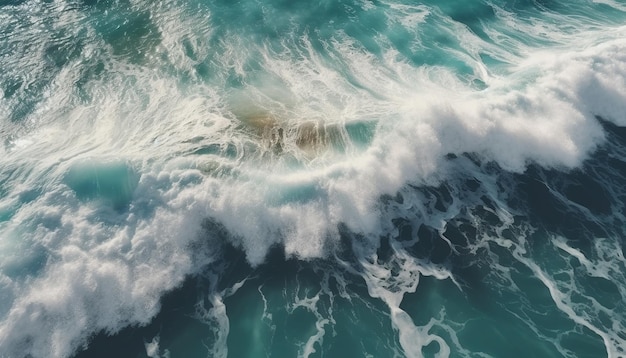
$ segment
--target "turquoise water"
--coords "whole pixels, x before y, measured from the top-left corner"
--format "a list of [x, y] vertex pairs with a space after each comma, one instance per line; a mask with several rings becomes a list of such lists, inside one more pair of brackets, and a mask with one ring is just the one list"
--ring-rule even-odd
[[626, 354], [626, 262], [624, 258], [626, 150], [626, 5], [617, 0], [531, 1], [321, 1], [121, 0], [43, 1], [0, 1], [0, 357], [622, 357]]

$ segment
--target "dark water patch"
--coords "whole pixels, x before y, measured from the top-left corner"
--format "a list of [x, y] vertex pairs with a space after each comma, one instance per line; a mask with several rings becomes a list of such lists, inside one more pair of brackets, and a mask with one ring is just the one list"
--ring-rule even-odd
[[28, 0], [2, 0], [4, 1], [0, 1], [0, 7], [9, 6], [18, 6], [26, 2]]
[[612, 209], [610, 196], [599, 182], [580, 170], [577, 170], [568, 175], [568, 182], [563, 189], [565, 196], [574, 202], [587, 208], [595, 215], [603, 215], [610, 214]]
[[476, 1], [464, 2], [462, 3], [455, 1], [456, 2], [444, 3], [440, 5], [443, 11], [455, 21], [462, 23], [483, 39], [489, 39], [483, 29], [483, 24], [492, 20], [495, 18], [495, 13], [491, 4]]
[[156, 53], [157, 48], [161, 42], [161, 35], [149, 12], [131, 12], [127, 9], [122, 11], [109, 12], [109, 16], [94, 25], [101, 36], [111, 49], [114, 56], [118, 56], [132, 63], [139, 64], [143, 64], [151, 56]]
[[453, 246], [458, 250], [462, 250], [470, 248], [470, 246], [476, 243], [478, 231], [479, 230], [466, 219], [462, 218], [457, 218], [447, 222], [443, 235], [444, 237], [448, 239]]
[[465, 180], [465, 186], [469, 191], [476, 192], [480, 187], [481, 186], [480, 181], [474, 178], [470, 179]]
[[500, 5], [505, 9], [516, 13], [521, 15], [526, 14], [530, 12], [535, 13], [548, 10], [555, 10], [558, 8], [562, 9], [566, 9], [569, 7], [561, 5], [558, 1], [550, 0], [517, 0], [519, 1], [508, 2], [504, 2]]
[[[60, 35], [64, 37], [48, 45], [44, 51], [44, 57], [50, 66], [59, 70], [65, 68], [69, 63], [78, 59], [84, 46], [80, 41], [76, 41], [72, 35], [72, 38], [67, 38], [66, 35]], [[85, 34], [80, 34], [76, 37], [80, 38], [85, 36]]]
[[164, 295], [161, 301], [161, 309], [159, 313], [150, 323], [143, 326], [132, 326], [124, 328], [119, 331], [99, 333], [90, 339], [88, 348], [76, 354], [74, 358], [95, 358], [122, 357], [147, 358], [145, 343], [151, 342], [155, 336], [159, 336], [161, 348], [166, 346], [172, 357], [180, 356], [193, 357], [206, 356], [207, 350], [201, 345], [212, 333], [209, 327], [195, 318], [195, 306], [203, 290], [203, 285], [195, 278], [188, 278], [182, 286]]
[[596, 294], [594, 296], [599, 302], [603, 306], [609, 309], [615, 309], [617, 305], [621, 299], [621, 295], [618, 287], [618, 283], [613, 282], [606, 278], [600, 277], [589, 277], [587, 281], [590, 287], [591, 291], [595, 291]]
[[[449, 304], [458, 300], [465, 301], [463, 294], [451, 281], [447, 280], [442, 281], [432, 277], [422, 276], [416, 292], [405, 294], [404, 298], [400, 306], [400, 308], [406, 311], [411, 317], [416, 325], [421, 326], [427, 325], [432, 318], [438, 316], [442, 309], [449, 307], [452, 311], [456, 311], [458, 306]], [[457, 312], [459, 314], [467, 314], [473, 309], [471, 306]], [[450, 312], [446, 314], [454, 314], [456, 313]]]
[[12, 78], [10, 77], [5, 79], [2, 82], [2, 92], [4, 96], [5, 99], [10, 99], [24, 84], [24, 80], [18, 77]]
[[[626, 144], [626, 127], [619, 126], [601, 117], [595, 117], [598, 121], [607, 135], [607, 140], [609, 144], [601, 147], [599, 152], [602, 153], [602, 149], [607, 150], [604, 152], [606, 156], [615, 158], [615, 153], [607, 148], [608, 147], [612, 149], [620, 149], [616, 152], [623, 154]], [[620, 158], [623, 162], [626, 158], [621, 157]]]
[[445, 184], [442, 184], [435, 193], [436, 198], [435, 209], [443, 212], [447, 211], [450, 205], [452, 204], [453, 200], [452, 196], [449, 191]]
[[182, 41], [182, 43], [185, 55], [194, 62], [200, 60], [198, 56], [199, 54], [196, 53], [190, 39], [186, 36]]
[[515, 198], [525, 198], [531, 218], [535, 218], [552, 228], [557, 225], [563, 222], [567, 219], [567, 207], [553, 195], [551, 189], [545, 181], [544, 176], [541, 175], [542, 170], [532, 165], [527, 171], [525, 175], [521, 176], [518, 188], [520, 192]]
[[74, 356], [76, 358], [107, 358], [113, 356], [135, 358], [147, 358], [144, 342], [149, 340], [158, 333], [158, 328], [152, 326], [152, 329], [141, 327], [128, 327], [118, 332], [113, 332], [109, 335], [103, 333], [92, 338], [88, 345], [89, 349], [81, 351]]
[[217, 155], [226, 157], [231, 159], [237, 157], [238, 153], [237, 147], [231, 144], [224, 145], [220, 144], [208, 144], [193, 150], [190, 154], [195, 155]]
[[[571, 183], [576, 181], [569, 179], [569, 174], [550, 170], [546, 170], [531, 166], [527, 172], [517, 177], [519, 183], [511, 198], [517, 201], [516, 205], [527, 206], [528, 219], [531, 226], [537, 228], [542, 228], [554, 234], [566, 237], [574, 242], [576, 246], [586, 252], [590, 252], [593, 238], [599, 236], [605, 235], [606, 231], [599, 223], [589, 220], [584, 212], [577, 206], [572, 206], [567, 199], [566, 189], [563, 183]], [[608, 210], [604, 198], [594, 202], [585, 202], [591, 206], [598, 205], [594, 209], [604, 212]], [[570, 195], [582, 202], [587, 198], [594, 198], [595, 194], [575, 194], [571, 191]]]
[[424, 357], [436, 357], [439, 352], [440, 352], [441, 348], [438, 342], [432, 342], [422, 348], [421, 352]]
[[[497, 304], [493, 291], [488, 287], [490, 283], [488, 279], [491, 269], [490, 262], [476, 255], [467, 255], [463, 257], [456, 257], [451, 261], [450, 270], [455, 279], [462, 288], [467, 300], [471, 303], [474, 308], [479, 310], [488, 311], [492, 305]], [[483, 250], [482, 254], [486, 253]]]
[[434, 212], [438, 211], [441, 212], [446, 212], [450, 206], [453, 202], [453, 198], [450, 192], [446, 186], [447, 184], [443, 183], [437, 187], [429, 187], [419, 186], [408, 184], [407, 187], [411, 189], [421, 193], [425, 197], [424, 204], [430, 208]]
[[398, 218], [392, 220], [393, 225], [398, 231], [397, 237], [395, 237], [395, 241], [400, 242], [405, 242], [413, 240], [414, 236], [414, 229], [412, 223], [408, 220], [404, 218]]
[[580, 326], [576, 332], [569, 332], [563, 336], [560, 340], [561, 345], [572, 352], [576, 352], [576, 357], [590, 357], [588, 358], [606, 356], [606, 349], [599, 338], [598, 340], [596, 334], [584, 326]]
[[387, 262], [394, 256], [395, 252], [394, 248], [392, 246], [389, 238], [385, 237], [381, 238], [379, 246], [377, 250], [377, 259], [382, 262]]
[[435, 229], [423, 224], [418, 227], [417, 234], [418, 241], [411, 247], [406, 249], [412, 254], [419, 258], [431, 261], [436, 264], [442, 264], [447, 262], [452, 252], [451, 248], [449, 243], [443, 239]]

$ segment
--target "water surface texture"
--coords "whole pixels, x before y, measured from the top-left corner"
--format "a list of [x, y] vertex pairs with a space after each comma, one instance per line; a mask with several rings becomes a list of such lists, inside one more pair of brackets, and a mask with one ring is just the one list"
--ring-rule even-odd
[[0, 9], [0, 358], [131, 357], [626, 357], [626, 203], [626, 5], [620, 0], [452, 0], [448, 1], [370, 0], [3, 0]]

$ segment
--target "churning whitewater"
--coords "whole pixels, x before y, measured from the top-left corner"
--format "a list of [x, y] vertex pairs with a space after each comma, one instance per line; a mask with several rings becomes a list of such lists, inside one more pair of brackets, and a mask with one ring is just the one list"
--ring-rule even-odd
[[0, 357], [442, 357], [626, 357], [626, 215], [626, 5], [617, 0], [527, 1], [289, 0], [164, 0], [9, 0], [0, 6]]

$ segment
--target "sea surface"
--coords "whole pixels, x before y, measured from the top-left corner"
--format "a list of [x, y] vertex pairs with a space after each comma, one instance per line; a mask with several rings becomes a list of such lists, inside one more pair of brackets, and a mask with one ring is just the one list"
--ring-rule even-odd
[[0, 0], [0, 358], [193, 357], [372, 357], [626, 357], [626, 3], [621, 0], [161, 0]]

